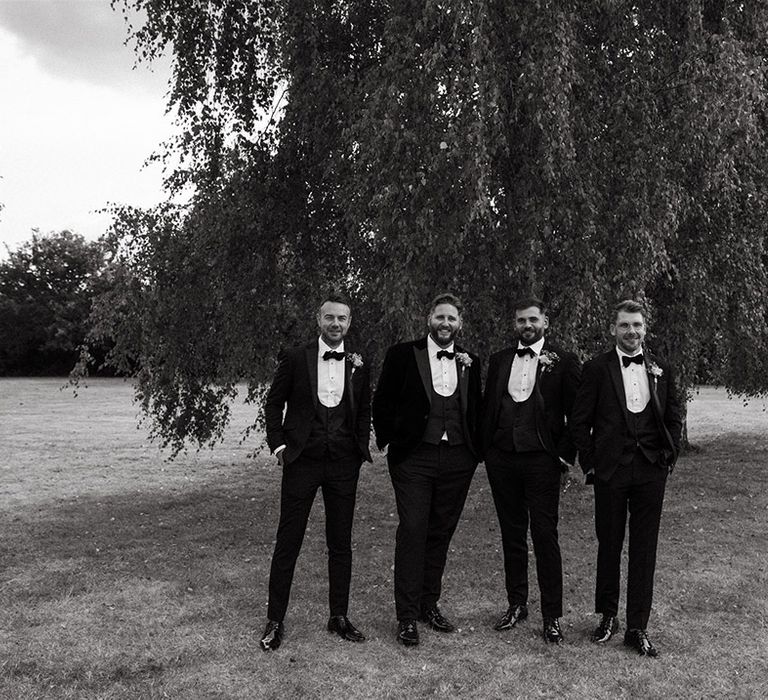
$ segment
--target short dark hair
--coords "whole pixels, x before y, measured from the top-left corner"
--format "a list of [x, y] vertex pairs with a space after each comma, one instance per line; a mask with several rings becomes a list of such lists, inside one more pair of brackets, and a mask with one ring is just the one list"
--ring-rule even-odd
[[546, 315], [547, 311], [546, 306], [542, 300], [533, 296], [526, 297], [522, 297], [515, 300], [512, 307], [512, 311], [514, 312], [532, 307], [536, 307], [542, 315]]
[[441, 304], [449, 304], [454, 306], [457, 310], [460, 317], [463, 313], [464, 307], [460, 299], [452, 293], [445, 292], [439, 294], [432, 300], [429, 311], [429, 315], [431, 316], [437, 306]]
[[614, 308], [614, 321], [620, 312], [633, 313], [641, 313], [645, 321], [646, 310], [643, 304], [635, 300], [629, 299], [625, 299], [616, 304]]
[[327, 293], [321, 297], [321, 301], [318, 307], [318, 315], [323, 305], [328, 302], [342, 304], [346, 306], [350, 309], [350, 315], [351, 313], [351, 305], [348, 297], [342, 293], [334, 290]]

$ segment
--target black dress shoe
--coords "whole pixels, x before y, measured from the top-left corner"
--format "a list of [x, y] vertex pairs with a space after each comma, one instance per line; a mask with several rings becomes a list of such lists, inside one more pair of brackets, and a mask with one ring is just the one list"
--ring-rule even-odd
[[592, 641], [596, 643], [607, 643], [619, 629], [619, 624], [617, 618], [614, 616], [604, 614], [601, 619], [600, 623], [591, 636]]
[[431, 628], [439, 632], [450, 633], [455, 631], [455, 626], [443, 616], [436, 604], [434, 607], [423, 610], [420, 619], [422, 621], [429, 624]]
[[549, 643], [558, 644], [565, 640], [560, 627], [559, 619], [552, 617], [545, 617], [543, 620], [543, 636], [546, 642]]
[[624, 639], [624, 644], [633, 648], [642, 656], [654, 657], [658, 657], [658, 652], [649, 639], [646, 630], [642, 629], [629, 629], [625, 632]]
[[526, 619], [528, 615], [528, 610], [526, 605], [516, 605], [508, 608], [507, 612], [504, 614], [494, 626], [495, 631], [501, 631], [510, 629], [520, 622]]
[[344, 640], [355, 642], [361, 642], [365, 640], [364, 635], [354, 627], [347, 617], [343, 615], [330, 617], [327, 627], [328, 631], [335, 633]]
[[265, 651], [272, 651], [276, 650], [280, 647], [284, 633], [284, 628], [282, 622], [279, 622], [268, 620], [262, 637], [260, 641], [261, 648]]
[[411, 619], [406, 619], [398, 622], [398, 627], [397, 640], [405, 646], [415, 646], [419, 644], [419, 636], [416, 621]]

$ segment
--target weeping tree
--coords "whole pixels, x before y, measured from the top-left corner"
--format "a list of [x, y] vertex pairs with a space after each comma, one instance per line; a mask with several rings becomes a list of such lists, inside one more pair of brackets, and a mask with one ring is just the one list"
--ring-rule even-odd
[[184, 188], [193, 193], [188, 207], [162, 206], [150, 211], [117, 209], [108, 241], [115, 284], [96, 309], [94, 338], [109, 336], [116, 342], [109, 362], [138, 376], [137, 391], [158, 435], [178, 449], [189, 439], [202, 444], [221, 436], [236, 381], [247, 380], [253, 400], [271, 375], [278, 346], [302, 341], [312, 332], [313, 312], [324, 289], [341, 287], [354, 298], [353, 331], [376, 362], [388, 344], [424, 331], [424, 306], [437, 290], [450, 289], [466, 300], [466, 342], [484, 354], [509, 342], [511, 299], [533, 292], [550, 302], [554, 333], [585, 357], [604, 347], [612, 304], [625, 296], [643, 300], [650, 310], [650, 345], [678, 366], [683, 390], [702, 380], [721, 382], [739, 394], [764, 395], [768, 391], [766, 273], [768, 141], [766, 137], [768, 2], [691, 1], [627, 2], [464, 0], [383, 1], [214, 0], [181, 4], [168, 0], [114, 0], [115, 7], [143, 13], [146, 22], [129, 30], [140, 60], [169, 51], [174, 63], [168, 105], [178, 116], [178, 137], [165, 145], [169, 198]]

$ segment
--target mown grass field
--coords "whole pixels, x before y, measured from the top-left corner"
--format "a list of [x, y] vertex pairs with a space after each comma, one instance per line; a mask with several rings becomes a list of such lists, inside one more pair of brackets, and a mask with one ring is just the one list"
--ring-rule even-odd
[[188, 454], [169, 463], [137, 427], [130, 385], [118, 380], [94, 381], [75, 398], [56, 380], [4, 380], [0, 387], [0, 698], [252, 698], [325, 697], [632, 698], [763, 698], [768, 696], [768, 418], [763, 402], [729, 401], [723, 391], [704, 388], [689, 407], [689, 436], [698, 449], [682, 459], [669, 484], [661, 535], [651, 636], [662, 656], [655, 660], [637, 657], [622, 646], [620, 636], [603, 649], [587, 641], [597, 619], [592, 610], [595, 551], [591, 491], [577, 482], [562, 499], [560, 529], [566, 579], [564, 646], [551, 649], [541, 639], [537, 589], [531, 568], [531, 618], [518, 629], [499, 635], [490, 626], [505, 606], [498, 528], [484, 471], [479, 467], [449, 558], [441, 607], [461, 628], [457, 634], [444, 636], [422, 628], [422, 645], [411, 650], [396, 646], [391, 571], [395, 527], [394, 500], [382, 455], [361, 474], [354, 536], [355, 556], [350, 617], [369, 637], [363, 645], [347, 644], [326, 633], [327, 593], [322, 504], [318, 497], [296, 573], [283, 648], [268, 656], [256, 646], [265, 617], [267, 579], [278, 510], [279, 468], [269, 455], [248, 459], [254, 443], [240, 444], [238, 431], [252, 419], [253, 408], [239, 406], [228, 442], [214, 450]]

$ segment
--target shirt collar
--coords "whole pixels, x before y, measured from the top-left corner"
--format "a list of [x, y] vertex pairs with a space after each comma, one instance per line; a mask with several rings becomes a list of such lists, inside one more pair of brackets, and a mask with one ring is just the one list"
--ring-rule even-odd
[[448, 347], [443, 348], [436, 343], [433, 339], [431, 335], [428, 335], [427, 338], [428, 353], [430, 357], [436, 357], [438, 350], [445, 350], [449, 352], [454, 352], [454, 342], [451, 342]]
[[530, 347], [536, 355], [538, 357], [541, 353], [545, 340], [545, 338], [543, 337], [535, 343], [529, 346], [525, 346], [519, 340], [517, 347], [519, 349]]
[[617, 346], [615, 346], [616, 351], [618, 356], [620, 360], [624, 357], [632, 357], [644, 354], [644, 349], [642, 345], [641, 345], [640, 349], [635, 353], [631, 355], [623, 351]]
[[318, 353], [320, 357], [327, 351], [344, 352], [344, 341], [342, 340], [341, 344], [336, 348], [331, 348], [323, 341], [322, 337], [318, 337]]

